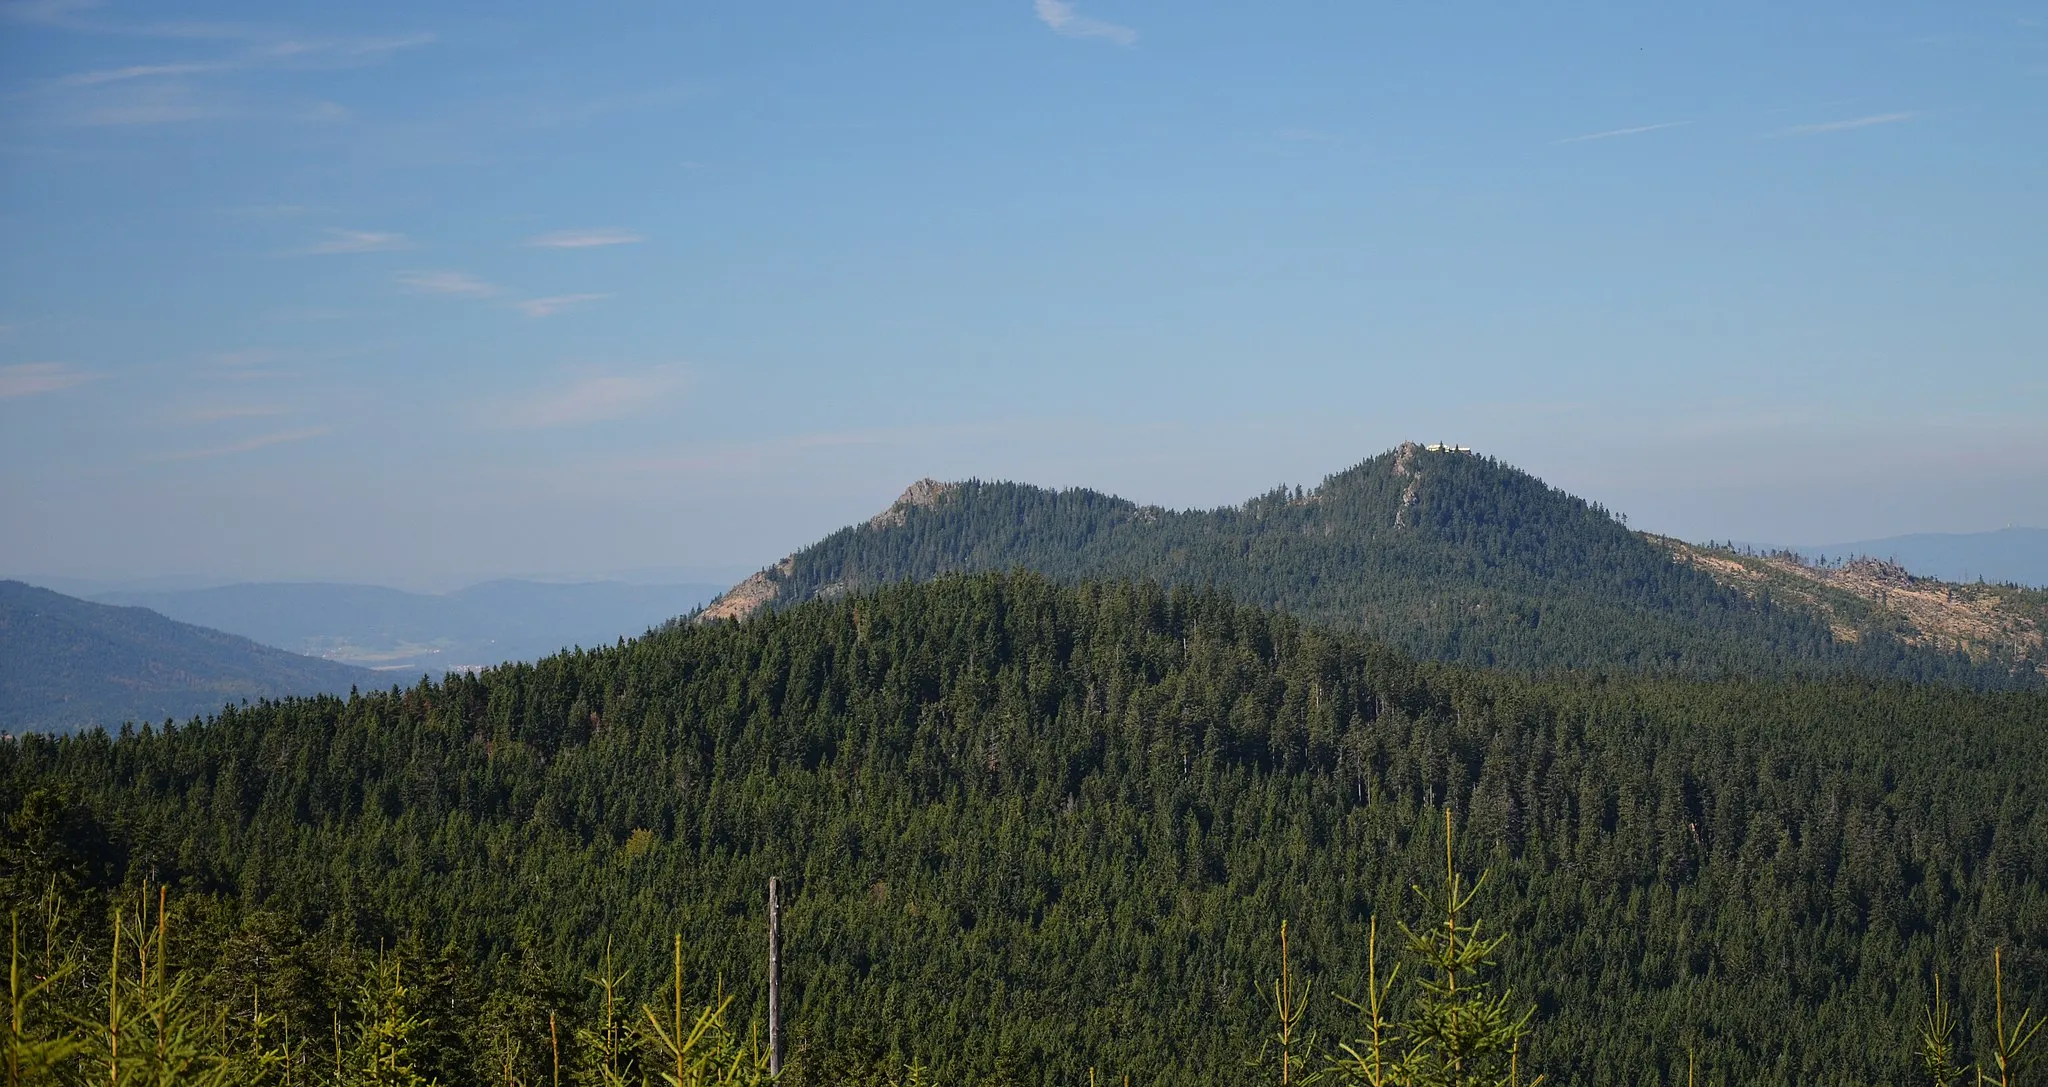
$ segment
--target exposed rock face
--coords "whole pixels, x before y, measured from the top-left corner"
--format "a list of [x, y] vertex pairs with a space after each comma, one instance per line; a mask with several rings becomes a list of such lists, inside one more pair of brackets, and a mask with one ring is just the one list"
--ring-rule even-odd
[[1413, 441], [1403, 443], [1398, 448], [1392, 471], [1396, 476], [1409, 477], [1410, 481], [1404, 490], [1396, 514], [1395, 527], [1406, 527], [1407, 510], [1418, 502], [1419, 472], [1413, 465], [1419, 447]]
[[1870, 558], [1856, 558], [1846, 563], [1835, 571], [1835, 579], [1864, 583], [1872, 586], [1895, 587], [1912, 587], [1919, 580], [1898, 563]]
[[698, 622], [720, 621], [727, 619], [744, 619], [772, 602], [780, 591], [779, 580], [792, 575], [794, 568], [794, 556], [788, 556], [772, 568], [752, 575], [724, 593], [703, 610], [697, 617]]
[[882, 529], [900, 526], [906, 522], [908, 510], [912, 508], [930, 509], [936, 506], [941, 499], [959, 489], [958, 484], [940, 482], [929, 477], [912, 483], [891, 506], [868, 521], [866, 526], [871, 529]]

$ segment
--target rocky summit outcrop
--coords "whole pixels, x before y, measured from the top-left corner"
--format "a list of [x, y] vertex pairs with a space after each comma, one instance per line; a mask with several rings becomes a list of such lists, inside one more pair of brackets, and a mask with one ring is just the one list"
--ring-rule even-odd
[[[778, 601], [783, 596], [783, 586], [794, 573], [797, 555], [784, 558], [774, 566], [750, 576], [721, 595], [696, 616], [698, 622], [745, 618]], [[905, 525], [911, 510], [936, 508], [942, 500], [960, 490], [962, 485], [925, 478], [913, 483], [888, 507], [864, 523], [860, 528], [870, 531], [884, 531]], [[847, 585], [836, 583], [827, 589], [844, 591]], [[832, 596], [837, 592], [822, 592], [811, 595]]]
[[697, 622], [744, 619], [772, 603], [779, 593], [779, 579], [788, 577], [794, 569], [794, 556], [788, 556], [771, 568], [755, 573], [722, 594], [697, 615]]
[[869, 529], [882, 529], [901, 526], [906, 522], [909, 510], [916, 508], [927, 509], [935, 508], [942, 498], [959, 491], [959, 484], [942, 482], [929, 478], [923, 478], [910, 485], [892, 505], [866, 522]]

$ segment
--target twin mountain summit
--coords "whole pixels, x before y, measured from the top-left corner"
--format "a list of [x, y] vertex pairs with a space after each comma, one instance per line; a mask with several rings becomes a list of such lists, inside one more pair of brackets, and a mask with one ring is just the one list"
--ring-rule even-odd
[[[1314, 490], [1280, 488], [1234, 507], [1174, 512], [1083, 489], [1055, 491], [1017, 483], [920, 481], [873, 520], [838, 531], [722, 593], [695, 620], [738, 618], [901, 581], [1027, 569], [1063, 582], [1140, 580], [1208, 588], [1330, 628], [1363, 633], [1422, 659], [1516, 669], [1615, 669], [1692, 677], [1856, 673], [1994, 688], [2036, 686], [2048, 672], [2042, 592], [1918, 577], [1889, 563], [1815, 564], [1795, 556], [1703, 547], [1629, 530], [1614, 515], [1489, 458], [1459, 449], [1408, 444], [1330, 477]], [[450, 625], [476, 628], [454, 659], [399, 654], [381, 673], [271, 648], [315, 649], [314, 638], [287, 639], [334, 600], [302, 594], [232, 609], [229, 589], [172, 601], [200, 622], [255, 636], [267, 645], [133, 608], [110, 608], [12, 582], [0, 584], [0, 630], [11, 665], [0, 680], [0, 729], [68, 728], [201, 716], [237, 700], [387, 687], [409, 662], [473, 667], [566, 644], [562, 629], [520, 632], [510, 613], [412, 619], [424, 639]], [[692, 587], [611, 586], [612, 630], [635, 630], [687, 609]], [[149, 593], [108, 599], [153, 604]]]

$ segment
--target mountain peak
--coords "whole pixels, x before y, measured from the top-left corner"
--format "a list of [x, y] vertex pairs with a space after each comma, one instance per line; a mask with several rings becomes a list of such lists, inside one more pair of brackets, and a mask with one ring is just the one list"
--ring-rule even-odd
[[1285, 486], [1237, 506], [1167, 511], [1086, 489], [1053, 490], [1019, 483], [919, 479], [882, 513], [834, 532], [731, 589], [700, 617], [736, 618], [908, 580], [1024, 568], [1061, 581], [1153, 581], [1172, 586], [1214, 586], [1250, 603], [1382, 638], [1420, 656], [1484, 666], [1650, 670], [1694, 675], [1851, 670], [1994, 685], [2040, 683], [2030, 664], [1952, 652], [1942, 643], [1914, 644], [1881, 631], [1837, 631], [1815, 607], [1773, 607], [1629, 530], [1621, 518], [1492, 457], [1446, 442], [1407, 442], [1326, 478], [1313, 492]]

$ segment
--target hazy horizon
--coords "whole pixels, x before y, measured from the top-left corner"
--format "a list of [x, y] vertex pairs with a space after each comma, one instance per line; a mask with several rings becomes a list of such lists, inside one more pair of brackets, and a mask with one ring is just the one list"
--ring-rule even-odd
[[570, 11], [529, 4], [310, 5], [31, 0], [0, 12], [0, 574], [89, 579], [343, 580], [408, 587], [670, 567], [749, 571], [878, 510], [918, 477], [1008, 479], [1203, 509], [1325, 477], [1408, 439], [1466, 444], [1628, 516], [1630, 526], [1696, 540], [1847, 541], [2048, 523], [2048, 213], [2048, 20], [1993, 5], [1742, 3], [1649, 18], [1636, 10], [1284, 9], [1123, 1]]

